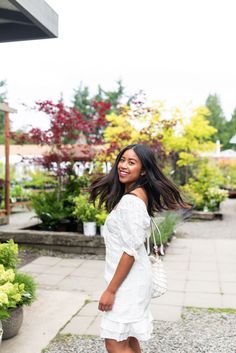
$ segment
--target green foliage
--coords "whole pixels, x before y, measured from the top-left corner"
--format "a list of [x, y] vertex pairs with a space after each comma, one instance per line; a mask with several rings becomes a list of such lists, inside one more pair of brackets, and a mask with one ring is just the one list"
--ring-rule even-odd
[[181, 188], [187, 195], [194, 204], [195, 208], [198, 210], [203, 210], [204, 207], [210, 210], [217, 210], [219, 207], [219, 203], [227, 197], [227, 193], [224, 192], [219, 188], [224, 185], [224, 177], [220, 170], [217, 166], [210, 165], [207, 160], [202, 160], [204, 161], [200, 161], [196, 169], [193, 177], [189, 178], [188, 183]]
[[25, 291], [24, 290], [24, 284], [20, 284], [16, 282], [14, 283], [15, 274], [13, 269], [8, 269], [7, 271], [1, 263], [0, 265], [0, 319], [3, 319], [9, 317], [9, 310], [7, 309], [14, 308], [20, 304], [21, 298]]
[[87, 187], [89, 186], [89, 180], [87, 176], [83, 176], [79, 177], [78, 176], [74, 174], [70, 174], [67, 179], [67, 181], [64, 186], [63, 197], [63, 203], [67, 217], [69, 219], [73, 218], [73, 213], [75, 206], [74, 199], [75, 197], [80, 195], [81, 191]]
[[42, 222], [41, 227], [48, 229], [56, 229], [57, 224], [61, 222], [62, 220], [66, 219], [67, 215], [66, 210], [63, 203], [63, 197], [58, 198], [58, 192], [59, 191], [55, 190], [51, 192], [39, 192], [31, 195], [32, 206], [34, 209], [37, 216]]
[[16, 272], [14, 281], [12, 282], [15, 283], [24, 284], [24, 292], [22, 295], [21, 300], [18, 304], [18, 306], [21, 305], [31, 305], [33, 301], [37, 298], [36, 295], [37, 284], [33, 278], [29, 274], [18, 272]]
[[36, 298], [36, 289], [37, 285], [33, 278], [28, 274], [24, 274], [16, 271], [16, 266], [20, 261], [18, 257], [18, 245], [14, 243], [15, 242], [11, 239], [6, 243], [0, 244], [0, 319], [4, 319], [9, 317], [9, 309], [24, 305], [30, 305]]
[[226, 124], [226, 133], [227, 139], [224, 144], [224, 148], [228, 149], [232, 149], [236, 150], [236, 144], [231, 144], [230, 141], [232, 137], [236, 134], [236, 108], [235, 108], [232, 115], [231, 120], [227, 121]]
[[46, 229], [56, 230], [61, 223], [68, 222], [75, 218], [73, 212], [75, 208], [75, 204], [74, 200], [75, 196], [79, 196], [81, 191], [82, 190], [89, 185], [89, 180], [86, 176], [78, 177], [73, 174], [68, 175], [64, 184], [64, 189], [60, 193], [57, 187], [52, 191], [43, 191], [35, 193], [31, 193], [32, 206], [38, 218], [42, 221], [41, 228]]
[[96, 221], [97, 225], [101, 226], [104, 225], [105, 222], [108, 215], [106, 211], [102, 209], [99, 209], [97, 214], [96, 217]]
[[210, 187], [204, 196], [205, 206], [209, 211], [215, 211], [219, 209], [220, 202], [224, 201], [228, 196], [228, 192], [227, 190], [223, 190], [218, 187], [212, 187], [211, 189]]
[[211, 141], [215, 142], [220, 139], [221, 143], [222, 143], [224, 139], [224, 129], [226, 121], [221, 104], [219, 97], [215, 94], [210, 94], [207, 99], [206, 102], [206, 106], [209, 110], [210, 114], [206, 117], [209, 122], [211, 126], [215, 127], [218, 131], [213, 135], [211, 137]]
[[11, 239], [4, 243], [0, 243], [0, 264], [1, 264], [7, 269], [11, 269], [9, 268], [15, 269], [17, 264], [19, 263], [18, 252], [18, 245], [14, 243], [15, 242]]
[[89, 186], [89, 179], [87, 176], [83, 176], [79, 177], [77, 175], [73, 174], [72, 174], [70, 175], [69, 175], [64, 187], [65, 195], [68, 196], [75, 196], [80, 194], [81, 190]]
[[30, 175], [28, 176], [32, 179], [31, 180], [23, 182], [23, 186], [26, 188], [44, 189], [48, 188], [52, 188], [57, 186], [57, 180], [52, 176], [40, 171], [37, 171], [33, 173], [28, 174]]
[[[5, 179], [5, 163], [4, 165], [1, 161], [0, 164], [0, 177], [1, 179]], [[10, 165], [10, 180], [14, 180], [15, 178], [15, 172], [16, 168], [15, 165]]]
[[23, 200], [28, 200], [30, 196], [30, 195], [29, 191], [24, 189], [21, 185], [17, 184], [11, 188], [10, 195], [12, 203], [13, 202], [18, 199]]
[[228, 149], [232, 148], [234, 149], [236, 148], [234, 144], [230, 144], [230, 139], [235, 135], [236, 131], [236, 108], [233, 113], [231, 120], [227, 121], [224, 115], [219, 98], [216, 94], [212, 95], [209, 95], [206, 101], [206, 105], [210, 112], [210, 113], [207, 117], [208, 120], [210, 124], [211, 125], [217, 129], [217, 133], [212, 136], [211, 137], [211, 141], [215, 141], [219, 140], [221, 144], [223, 149]]
[[[108, 102], [111, 104], [111, 108], [109, 112], [117, 112], [121, 100], [124, 96], [124, 88], [121, 81], [118, 81], [117, 84], [118, 85], [117, 90], [111, 91], [106, 91], [99, 85], [97, 89], [97, 93], [95, 95], [91, 95], [88, 86], [83, 86], [82, 82], [79, 87], [79, 88], [75, 90], [74, 99], [74, 105], [82, 115], [88, 119], [94, 114], [93, 101], [103, 102]], [[129, 101], [128, 99], [126, 105]]]
[[96, 215], [98, 214], [98, 210], [97, 209], [93, 204], [88, 202], [88, 195], [80, 195], [74, 198], [75, 208], [73, 213], [75, 217], [76, 217], [83, 222], [96, 222]]
[[220, 169], [224, 177], [224, 187], [226, 187], [228, 189], [235, 190], [236, 188], [236, 163], [221, 163], [220, 165]]
[[[166, 212], [164, 218], [158, 225], [161, 233], [162, 239], [162, 243], [165, 244], [168, 242], [171, 236], [174, 232], [175, 227], [178, 223], [180, 219], [178, 215], [173, 212]], [[155, 226], [153, 226], [156, 242], [159, 246], [160, 244], [160, 237], [158, 232], [155, 228]]]

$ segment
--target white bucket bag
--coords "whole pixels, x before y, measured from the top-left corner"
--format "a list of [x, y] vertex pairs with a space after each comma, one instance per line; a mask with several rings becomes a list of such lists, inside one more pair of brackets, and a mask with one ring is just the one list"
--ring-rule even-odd
[[[152, 281], [153, 279], [152, 296], [153, 298], [157, 298], [166, 293], [167, 289], [167, 274], [164, 268], [163, 263], [158, 253], [158, 250], [162, 256], [163, 254], [164, 256], [164, 250], [163, 246], [161, 233], [159, 228], [154, 219], [151, 219], [150, 229], [151, 231], [149, 238], [148, 236], [147, 247], [147, 251], [149, 255], [149, 259], [151, 263], [152, 269]], [[160, 238], [160, 247], [157, 246], [154, 227], [157, 231]], [[153, 248], [154, 250], [154, 255], [150, 254], [150, 237], [152, 238], [154, 246]]]

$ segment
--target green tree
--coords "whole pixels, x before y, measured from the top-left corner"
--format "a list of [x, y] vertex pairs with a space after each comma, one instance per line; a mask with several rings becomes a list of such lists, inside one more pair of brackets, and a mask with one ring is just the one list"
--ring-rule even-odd
[[[113, 113], [118, 114], [121, 104], [129, 105], [133, 97], [126, 97], [124, 93], [124, 87], [121, 81], [117, 81], [117, 89], [109, 91], [105, 91], [99, 84], [96, 94], [91, 95], [89, 88], [81, 83], [79, 87], [75, 92], [73, 102], [73, 107], [80, 112], [84, 121], [92, 124], [96, 127], [93, 138], [94, 138], [94, 141], [98, 141], [102, 144], [103, 137], [103, 133], [108, 123], [105, 118], [106, 115]], [[82, 138], [81, 134], [79, 137]]]
[[227, 149], [231, 148], [236, 150], [236, 144], [231, 144], [230, 141], [231, 138], [236, 135], [236, 107], [233, 112], [231, 120], [227, 121], [226, 124], [226, 129], [227, 143], [225, 144], [225, 148]]
[[207, 118], [210, 113], [208, 109], [204, 106], [200, 106], [193, 109], [186, 114], [176, 107], [172, 114], [173, 118], [176, 122], [176, 125], [174, 129], [168, 129], [164, 134], [162, 142], [165, 149], [169, 154], [173, 178], [178, 184], [183, 185], [188, 182], [189, 177], [191, 177], [198, 162], [200, 154], [214, 149], [214, 144], [211, 140], [211, 136], [216, 133], [216, 129], [212, 126], [210, 124]]
[[[75, 92], [73, 100], [73, 104], [83, 116], [89, 119], [94, 115], [94, 107], [93, 102], [105, 102], [110, 104], [110, 110], [106, 113], [117, 113], [120, 105], [122, 103], [128, 106], [132, 98], [133, 97], [127, 97], [125, 98], [124, 87], [120, 79], [117, 83], [117, 89], [109, 91], [104, 90], [99, 84], [97, 91], [95, 95], [91, 95], [88, 86], [85, 86], [81, 83], [78, 89], [74, 90]], [[122, 102], [122, 100], [127, 100], [125, 101]]]
[[210, 137], [210, 141], [216, 142], [218, 139], [224, 149], [227, 146], [228, 142], [228, 138], [227, 127], [226, 125], [227, 121], [224, 115], [224, 114], [219, 97], [215, 94], [210, 94], [207, 99], [205, 104], [208, 109], [210, 113], [210, 114], [205, 117], [209, 121], [209, 125], [213, 126], [218, 131]]

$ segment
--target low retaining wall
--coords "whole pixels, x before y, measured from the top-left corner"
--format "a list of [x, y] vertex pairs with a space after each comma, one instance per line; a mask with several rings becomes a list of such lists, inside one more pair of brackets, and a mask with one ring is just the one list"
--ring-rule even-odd
[[223, 214], [220, 212], [214, 212], [196, 211], [192, 211], [191, 218], [191, 219], [206, 220], [222, 220], [223, 218]]
[[0, 231], [0, 241], [6, 241], [12, 239], [17, 243], [22, 245], [26, 245], [42, 249], [57, 250], [67, 253], [86, 254], [102, 255], [105, 254], [104, 238], [99, 235], [87, 237], [79, 233], [69, 232], [56, 232], [44, 231], [24, 230]]

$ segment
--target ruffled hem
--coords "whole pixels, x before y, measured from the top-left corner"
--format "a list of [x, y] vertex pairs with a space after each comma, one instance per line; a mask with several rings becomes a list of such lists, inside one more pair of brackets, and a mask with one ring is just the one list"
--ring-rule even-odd
[[121, 341], [125, 340], [129, 337], [134, 337], [141, 341], [146, 341], [150, 339], [153, 331], [152, 317], [151, 316], [137, 322], [123, 323], [113, 321], [103, 317], [101, 322], [100, 335], [103, 338], [114, 339], [117, 341]]

